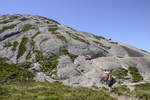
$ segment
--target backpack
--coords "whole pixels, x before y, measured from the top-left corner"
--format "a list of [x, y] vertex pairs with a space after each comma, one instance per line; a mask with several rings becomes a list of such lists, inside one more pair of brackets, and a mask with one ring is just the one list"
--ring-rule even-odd
[[110, 78], [110, 79], [106, 81], [106, 84], [109, 86], [111, 86], [116, 83], [116, 82], [115, 78], [111, 77]]

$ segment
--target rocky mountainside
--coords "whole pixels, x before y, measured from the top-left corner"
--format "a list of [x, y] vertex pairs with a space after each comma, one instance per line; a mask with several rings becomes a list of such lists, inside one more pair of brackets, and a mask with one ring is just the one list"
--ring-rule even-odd
[[150, 53], [144, 51], [123, 43], [113, 41], [109, 39], [89, 33], [76, 30], [61, 24], [54, 20], [39, 16], [25, 15], [21, 15], [18, 14], [14, 15], [0, 15], [0, 57], [1, 61], [4, 60], [9, 64], [28, 63], [27, 70], [34, 73], [34, 80], [43, 82], [46, 81], [50, 82], [59, 81], [66, 85], [73, 86], [88, 86], [86, 87], [94, 86], [101, 87], [104, 85], [99, 81], [104, 74], [103, 70], [107, 69], [112, 70], [113, 75], [123, 84], [142, 81], [150, 81]]

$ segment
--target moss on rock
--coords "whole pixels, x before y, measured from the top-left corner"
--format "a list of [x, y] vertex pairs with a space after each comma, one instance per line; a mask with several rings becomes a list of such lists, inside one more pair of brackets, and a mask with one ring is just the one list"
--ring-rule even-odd
[[85, 43], [89, 45], [90, 43], [87, 41], [77, 36], [70, 32], [66, 31], [72, 38], [81, 42]]
[[16, 41], [15, 42], [14, 40], [13, 45], [12, 51], [16, 51], [16, 49], [19, 43]]
[[25, 32], [30, 30], [31, 29], [36, 29], [34, 25], [29, 24], [25, 24], [27, 25], [24, 25], [21, 32]]
[[37, 33], [32, 36], [32, 40], [37, 36], [42, 33], [38, 31]]
[[137, 68], [132, 66], [130, 66], [129, 69], [129, 71], [132, 76], [133, 83], [134, 82], [138, 82], [143, 80], [143, 78], [140, 74]]
[[26, 61], [27, 60], [31, 58], [31, 51], [29, 51], [26, 57]]
[[125, 77], [126, 76], [127, 76], [128, 71], [126, 69], [122, 68], [121, 68], [117, 70], [112, 73], [113, 76], [115, 76], [120, 79], [124, 79]]
[[15, 28], [17, 24], [13, 24], [8, 26], [3, 26], [1, 30], [0, 29], [0, 34], [9, 29], [11, 29]]
[[28, 40], [28, 38], [27, 37], [23, 37], [21, 43], [20, 42], [18, 53], [17, 58], [21, 57], [26, 51], [27, 47], [26, 49], [26, 44]]
[[3, 47], [11, 47], [13, 45], [9, 42], [5, 42]]

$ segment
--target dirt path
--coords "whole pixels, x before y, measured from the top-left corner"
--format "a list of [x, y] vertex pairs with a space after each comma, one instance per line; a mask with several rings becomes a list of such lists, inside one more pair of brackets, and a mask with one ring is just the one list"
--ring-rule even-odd
[[118, 96], [117, 94], [111, 93], [110, 95], [113, 97], [118, 99], [119, 100], [141, 100], [137, 98], [135, 97], [131, 97], [125, 96], [121, 95], [123, 96]]
[[136, 84], [137, 85], [146, 83], [150, 83], [150, 80], [146, 80], [148, 81], [144, 81], [133, 83], [124, 82], [124, 83], [120, 85], [126, 85], [131, 91], [134, 90]]
[[[143, 100], [135, 97], [131, 97], [125, 96], [124, 95], [118, 96], [117, 94], [111, 93], [110, 94], [111, 96], [118, 99], [119, 100]], [[140, 84], [146, 83], [150, 83], [150, 81], [148, 80], [146, 81], [139, 82], [133, 83], [128, 83], [124, 82], [124, 83], [120, 85], [126, 85], [131, 91], [134, 90], [134, 86]]]

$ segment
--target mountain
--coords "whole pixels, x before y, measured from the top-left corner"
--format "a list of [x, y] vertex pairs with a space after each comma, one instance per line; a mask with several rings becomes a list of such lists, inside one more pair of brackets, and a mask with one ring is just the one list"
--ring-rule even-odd
[[131, 89], [131, 87], [135, 88], [134, 85], [144, 82], [145, 83], [150, 82], [150, 53], [143, 50], [141, 50], [129, 45], [104, 38], [105, 37], [95, 35], [90, 33], [79, 31], [61, 24], [54, 20], [39, 16], [25, 15], [15, 14], [17, 15], [0, 15], [0, 59], [1, 75], [2, 77], [0, 83], [9, 83], [17, 81], [22, 81], [22, 76], [24, 81], [33, 80], [43, 82], [47, 81], [51, 83], [56, 82], [60, 82], [65, 85], [75, 87], [79, 86], [88, 87], [92, 87], [94, 86], [99, 88], [104, 86], [101, 81], [101, 79], [104, 75], [104, 70], [112, 70], [112, 74], [116, 79], [118, 84], [122, 84], [126, 86]]

